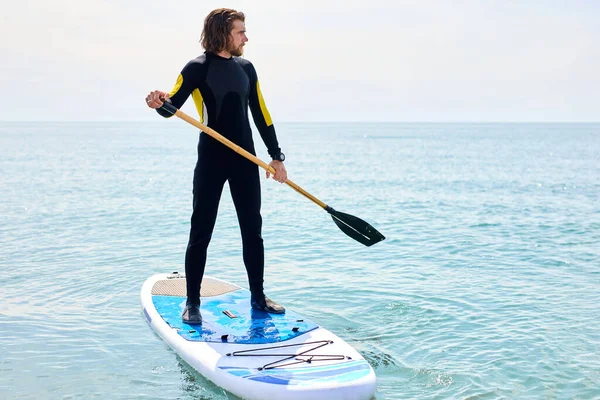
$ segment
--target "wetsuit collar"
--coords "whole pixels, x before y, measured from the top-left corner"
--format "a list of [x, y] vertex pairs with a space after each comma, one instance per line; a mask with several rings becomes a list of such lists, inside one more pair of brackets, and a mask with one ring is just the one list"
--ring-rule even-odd
[[222, 60], [230, 60], [234, 58], [233, 56], [229, 57], [230, 58], [223, 57], [215, 53], [211, 52], [205, 51], [205, 55], [206, 53], [207, 57], [211, 57], [216, 58]]

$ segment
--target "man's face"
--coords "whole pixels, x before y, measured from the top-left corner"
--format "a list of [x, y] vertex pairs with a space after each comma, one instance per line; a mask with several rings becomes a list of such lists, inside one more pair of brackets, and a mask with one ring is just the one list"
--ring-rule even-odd
[[249, 40], [246, 35], [245, 24], [240, 20], [235, 20], [233, 23], [233, 27], [229, 36], [229, 47], [228, 51], [234, 56], [241, 56], [243, 53], [243, 48], [244, 44]]

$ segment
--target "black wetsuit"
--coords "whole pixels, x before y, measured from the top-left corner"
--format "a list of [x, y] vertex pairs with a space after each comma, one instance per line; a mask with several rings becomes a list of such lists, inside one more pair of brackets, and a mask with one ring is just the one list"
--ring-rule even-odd
[[[250, 291], [262, 295], [264, 270], [264, 248], [261, 234], [262, 220], [260, 213], [261, 197], [258, 167], [208, 135], [201, 133], [198, 146], [198, 160], [194, 171], [193, 190], [193, 208], [189, 241], [185, 259], [185, 268], [187, 283], [188, 303], [200, 304], [199, 291], [205, 267], [207, 251], [216, 219], [219, 202], [225, 181], [228, 180], [240, 227], [243, 244], [243, 257], [248, 276]], [[255, 69], [249, 61], [238, 57], [226, 58], [207, 52], [190, 62], [184, 67], [170, 96], [171, 103], [179, 109], [191, 94], [202, 122], [254, 155], [254, 145], [248, 115], [248, 107], [252, 112], [252, 116], [270, 155], [274, 158], [280, 153], [274, 127], [263, 100]], [[168, 117], [167, 113], [158, 109], [159, 114]]]

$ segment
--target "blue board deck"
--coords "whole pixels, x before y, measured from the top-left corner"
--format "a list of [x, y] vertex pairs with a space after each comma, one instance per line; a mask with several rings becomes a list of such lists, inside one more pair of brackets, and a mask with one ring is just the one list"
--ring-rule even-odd
[[157, 295], [152, 295], [152, 300], [156, 309], [162, 318], [172, 327], [178, 329], [178, 334], [189, 341], [222, 342], [244, 344], [263, 344], [283, 342], [315, 329], [319, 328], [317, 324], [289, 310], [284, 314], [270, 314], [265, 312], [253, 310], [250, 305], [250, 292], [244, 289], [240, 289], [222, 295], [202, 298], [201, 312], [203, 319], [202, 325], [189, 325], [182, 322], [181, 315], [186, 301], [186, 297]]

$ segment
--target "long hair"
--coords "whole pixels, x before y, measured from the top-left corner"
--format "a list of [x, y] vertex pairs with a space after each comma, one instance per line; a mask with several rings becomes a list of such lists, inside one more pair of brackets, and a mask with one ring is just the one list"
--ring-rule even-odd
[[233, 27], [233, 22], [236, 20], [240, 20], [245, 23], [245, 16], [244, 14], [233, 9], [223, 8], [213, 10], [205, 19], [203, 31], [200, 40], [202, 46], [207, 52], [218, 53], [228, 49], [229, 39], [229, 35]]

